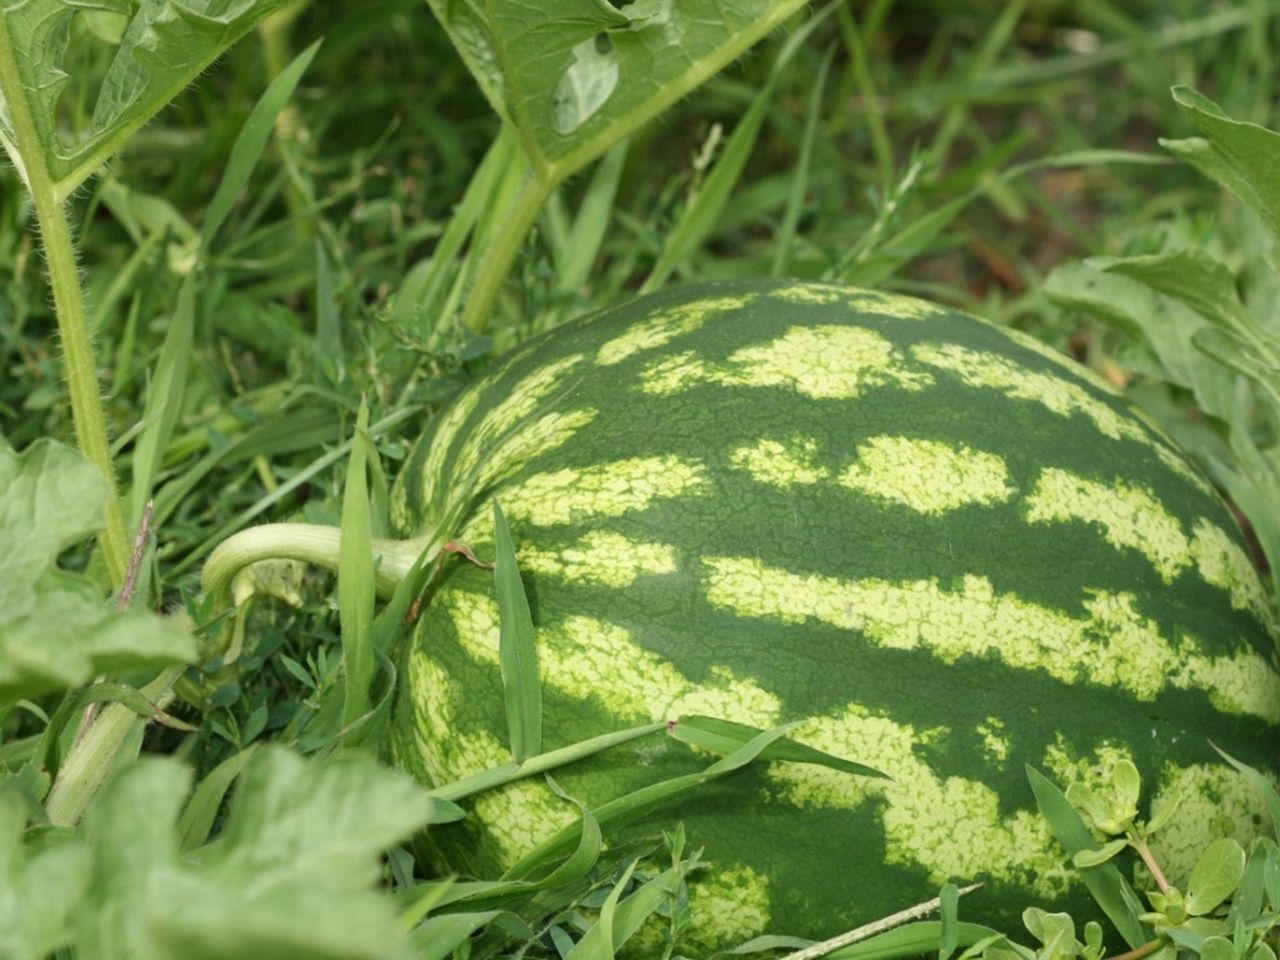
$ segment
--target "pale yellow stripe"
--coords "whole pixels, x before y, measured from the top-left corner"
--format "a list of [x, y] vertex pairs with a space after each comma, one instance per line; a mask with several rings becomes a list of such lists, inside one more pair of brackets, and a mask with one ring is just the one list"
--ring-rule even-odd
[[523, 571], [579, 583], [596, 584], [617, 588], [628, 587], [641, 575], [672, 573], [677, 569], [675, 548], [666, 544], [635, 541], [612, 531], [590, 531], [571, 545], [558, 550], [546, 550], [531, 542], [522, 543], [517, 553], [518, 566]]
[[737, 448], [730, 453], [729, 459], [731, 466], [746, 470], [757, 482], [785, 490], [798, 485], [812, 485], [830, 477], [828, 472], [816, 463], [817, 442], [807, 438], [794, 438], [786, 442], [772, 439], [762, 439], [753, 445]]
[[655, 315], [633, 324], [626, 331], [602, 345], [596, 355], [596, 362], [603, 365], [613, 365], [629, 358], [637, 353], [662, 347], [678, 337], [694, 331], [716, 316], [739, 309], [754, 297], [753, 293], [735, 296], [720, 296], [668, 308]]
[[1078, 414], [1088, 418], [1100, 432], [1111, 439], [1128, 439], [1151, 445], [1151, 438], [1137, 421], [1118, 413], [1079, 384], [1053, 374], [1030, 370], [1004, 356], [970, 349], [956, 344], [916, 344], [911, 349], [912, 356], [920, 363], [955, 374], [969, 387], [994, 389], [1011, 397], [1041, 404], [1056, 415], [1067, 417]]
[[1117, 548], [1134, 550], [1141, 554], [1168, 584], [1192, 566], [1205, 582], [1229, 593], [1233, 609], [1248, 610], [1264, 622], [1270, 621], [1269, 599], [1259, 575], [1246, 553], [1224, 530], [1203, 517], [1197, 519], [1190, 537], [1186, 535], [1180, 522], [1166, 511], [1158, 499], [1149, 491], [1118, 479], [1102, 483], [1054, 467], [1041, 471], [1031, 493], [1026, 499], [1026, 518], [1033, 523], [1083, 522], [1098, 525], [1108, 543]]
[[841, 485], [865, 495], [902, 504], [922, 514], [937, 515], [968, 505], [986, 505], [1007, 500], [1017, 492], [1009, 480], [1008, 467], [999, 456], [963, 445], [895, 436], [878, 436], [858, 445], [855, 462], [838, 478]]
[[516, 430], [525, 428], [527, 420], [537, 409], [542, 400], [556, 391], [565, 391], [573, 368], [584, 361], [583, 355], [573, 355], [558, 359], [539, 367], [510, 387], [506, 397], [492, 406], [469, 431], [461, 447], [453, 469], [454, 479], [465, 477], [483, 461], [493, 459], [495, 445], [508, 441]]
[[920, 391], [934, 382], [927, 372], [911, 369], [902, 354], [888, 338], [868, 329], [852, 326], [820, 325], [808, 327], [793, 327], [771, 343], [739, 349], [722, 363], [707, 362], [688, 352], [653, 363], [641, 375], [642, 388], [648, 392], [666, 394], [681, 391], [704, 382], [733, 387], [788, 387], [803, 395], [820, 399], [854, 399], [878, 387], [891, 386]]
[[853, 310], [884, 315], [892, 319], [922, 320], [948, 314], [949, 310], [939, 305], [913, 297], [869, 291], [862, 289], [810, 283], [805, 283], [768, 291], [771, 298], [797, 304], [830, 305], [839, 304]]
[[1190, 546], [1178, 520], [1167, 513], [1151, 492], [1117, 479], [1103, 483], [1053, 467], [1040, 472], [1033, 490], [1026, 498], [1026, 519], [1033, 523], [1046, 523], [1080, 521], [1101, 526], [1107, 543], [1115, 547], [1135, 550], [1144, 555], [1166, 583], [1170, 583], [1192, 561]]
[[623, 459], [582, 468], [566, 469], [533, 475], [502, 491], [502, 504], [508, 518], [522, 520], [535, 526], [544, 527], [602, 517], [615, 517], [647, 508], [654, 501], [698, 494], [708, 485], [702, 464], [673, 455]]
[[[913, 346], [910, 353], [918, 362], [954, 373], [968, 386], [993, 389], [1015, 398], [1041, 404], [1051, 412], [1063, 418], [1078, 414], [1090, 420], [1100, 432], [1112, 439], [1132, 440], [1154, 450], [1162, 464], [1202, 491], [1211, 494], [1212, 488], [1171, 444], [1164, 432], [1136, 407], [1129, 416], [1118, 413], [1079, 384], [1056, 375], [1029, 370], [1006, 357], [953, 344], [932, 343]], [[1006, 330], [1014, 339], [1084, 378], [1097, 388], [1114, 395], [1116, 391], [1100, 378], [1032, 338]]]
[[1194, 639], [1183, 637], [1174, 643], [1162, 636], [1156, 623], [1136, 612], [1132, 594], [1093, 590], [1084, 604], [1087, 615], [1081, 619], [996, 591], [986, 577], [967, 575], [958, 587], [942, 588], [936, 579], [893, 582], [878, 579], [850, 580], [799, 574], [765, 565], [758, 558], [703, 558], [707, 601], [742, 616], [800, 625], [810, 619], [861, 632], [868, 641], [883, 648], [925, 650], [946, 664], [965, 656], [990, 657], [1017, 669], [1042, 671], [1067, 683], [1093, 683], [1122, 688], [1141, 700], [1152, 700], [1168, 686], [1190, 687], [1209, 674], [1220, 684], [1213, 693], [1215, 705], [1229, 712], [1259, 716], [1271, 723], [1280, 722], [1280, 679], [1265, 659], [1252, 653], [1210, 658], [1197, 652]]
[[[538, 630], [539, 671], [544, 683], [571, 698], [602, 703], [621, 718], [648, 721], [671, 720], [684, 715], [705, 714], [769, 729], [778, 722], [781, 707], [777, 697], [749, 678], [739, 678], [727, 667], [712, 667], [708, 678], [695, 683], [667, 660], [634, 642], [628, 630], [602, 620], [576, 615]], [[469, 656], [481, 663], [497, 665], [499, 636], [497, 604], [490, 597], [466, 591], [450, 591], [440, 598], [453, 619], [460, 641]]]
[[492, 446], [480, 460], [473, 464], [474, 472], [465, 478], [462, 485], [465, 490], [489, 488], [501, 482], [520, 470], [534, 457], [565, 444], [582, 428], [594, 420], [599, 413], [594, 407], [568, 411], [548, 413], [508, 434]]
[[[740, 942], [773, 928], [771, 917], [770, 877], [747, 866], [719, 867], [712, 862], [708, 870], [700, 871], [692, 877], [689, 885], [690, 917], [689, 936], [696, 942], [719, 948]], [[660, 951], [656, 950], [650, 955], [659, 957]], [[690, 839], [695, 845], [697, 840], [694, 834]]]

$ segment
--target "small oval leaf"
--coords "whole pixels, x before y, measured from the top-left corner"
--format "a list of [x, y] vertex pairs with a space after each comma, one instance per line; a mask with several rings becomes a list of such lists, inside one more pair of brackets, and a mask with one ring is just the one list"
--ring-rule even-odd
[[1194, 916], [1202, 916], [1211, 912], [1234, 892], [1244, 875], [1246, 853], [1235, 839], [1223, 838], [1215, 841], [1204, 851], [1192, 872], [1188, 882], [1185, 904], [1187, 912]]
[[1080, 851], [1073, 855], [1072, 862], [1078, 868], [1094, 867], [1109, 861], [1127, 846], [1128, 840], [1121, 838], [1109, 842], [1098, 849]]
[[1237, 960], [1236, 950], [1231, 941], [1224, 937], [1218, 936], [1213, 936], [1206, 939], [1201, 946], [1200, 953], [1201, 960]]

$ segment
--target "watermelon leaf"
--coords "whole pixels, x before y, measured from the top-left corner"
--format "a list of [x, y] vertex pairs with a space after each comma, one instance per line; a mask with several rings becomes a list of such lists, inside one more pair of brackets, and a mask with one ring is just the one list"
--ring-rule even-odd
[[0, 955], [17, 960], [39, 960], [65, 944], [89, 879], [91, 864], [88, 852], [78, 838], [55, 838], [39, 846], [22, 843], [30, 812], [19, 789], [11, 782], [0, 786], [0, 888], [4, 915], [0, 922]]
[[[668, 733], [675, 739], [714, 753], [729, 755], [763, 732], [759, 729], [746, 724], [706, 716], [690, 715], [668, 725]], [[829, 754], [793, 740], [785, 738], [774, 742], [760, 754], [760, 759], [816, 764], [854, 775], [888, 779], [887, 775], [871, 767]]]
[[[1148, 941], [1139, 918], [1144, 910], [1136, 894], [1115, 865], [1108, 862], [1093, 866], [1080, 868], [1079, 872], [1091, 894], [1129, 946], [1135, 949]], [[1096, 849], [1094, 838], [1083, 820], [1060, 789], [1036, 769], [1028, 765], [1026, 772], [1040, 809], [1054, 835], [1072, 858], [1079, 852]]]
[[1204, 135], [1204, 139], [1161, 140], [1161, 145], [1231, 191], [1259, 217], [1275, 241], [1280, 242], [1280, 171], [1272, 161], [1280, 147], [1280, 134], [1256, 124], [1235, 120], [1225, 114], [1219, 105], [1189, 87], [1178, 85], [1171, 89], [1173, 99], [1189, 113]]
[[84, 821], [96, 879], [76, 908], [75, 945], [80, 956], [201, 956], [209, 960], [244, 956], [385, 958], [413, 956], [398, 927], [392, 903], [375, 889], [381, 873], [380, 851], [429, 823], [435, 806], [427, 794], [402, 775], [355, 756], [310, 763], [282, 748], [259, 748], [243, 773], [217, 843], [202, 847], [197, 857], [182, 854], [178, 815], [191, 776], [176, 759], [144, 759], [124, 767], [96, 798]]
[[594, 0], [569, 0], [548, 6], [517, 1], [427, 0], [496, 112], [513, 128], [536, 173], [555, 166], [566, 174], [580, 168], [705, 81], [804, 6], [803, 0], [748, 0], [728, 6], [709, 0], [643, 5], [643, 12], [632, 13]]
[[1198, 249], [1188, 249], [1174, 253], [1090, 261], [1105, 271], [1130, 277], [1193, 308], [1208, 321], [1226, 329], [1238, 331], [1251, 330], [1255, 322], [1239, 298], [1235, 278], [1225, 265], [1210, 255]]
[[515, 762], [519, 763], [541, 751], [542, 729], [542, 707], [534, 629], [527, 599], [517, 566], [514, 545], [497, 499], [493, 503], [495, 538], [495, 579], [500, 621], [499, 657], [503, 682], [510, 745]]
[[175, 623], [141, 609], [117, 609], [90, 580], [58, 567], [58, 554], [102, 528], [109, 489], [95, 466], [71, 448], [49, 440], [38, 440], [19, 455], [0, 440], [0, 542], [5, 548], [0, 555], [0, 707], [14, 700], [86, 684], [96, 675], [190, 661], [195, 658], [195, 640]]
[[[235, 0], [219, 3], [202, 0], [132, 3], [123, 0], [95, 0], [89, 3], [66, 0], [39, 0], [2, 6], [0, 20], [0, 141], [29, 185], [35, 180], [51, 183], [60, 199], [65, 199], [100, 168], [132, 135], [234, 43], [286, 0]], [[85, 7], [116, 13], [128, 19], [115, 54], [98, 91], [91, 122], [78, 141], [68, 144], [60, 134], [56, 104], [69, 79], [63, 67], [71, 20]]]

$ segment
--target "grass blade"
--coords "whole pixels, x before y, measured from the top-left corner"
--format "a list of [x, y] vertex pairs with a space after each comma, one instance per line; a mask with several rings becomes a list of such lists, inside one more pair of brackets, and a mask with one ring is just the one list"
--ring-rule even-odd
[[503, 683], [510, 745], [514, 760], [518, 763], [541, 752], [542, 728], [542, 706], [535, 637], [530, 610], [518, 569], [511, 535], [497, 500], [493, 504], [495, 533], [495, 578], [500, 624], [499, 656]]
[[415, 929], [413, 938], [415, 949], [414, 956], [421, 960], [443, 960], [455, 956], [454, 950], [469, 940], [473, 934], [502, 917], [523, 926], [519, 918], [507, 911], [494, 910], [483, 912], [448, 914], [429, 918]]
[[959, 924], [958, 915], [959, 891], [954, 883], [947, 883], [942, 888], [939, 895], [941, 928], [939, 938], [939, 960], [949, 960], [959, 945]]
[[568, 292], [576, 291], [588, 281], [609, 224], [618, 187], [627, 156], [628, 142], [624, 140], [605, 155], [594, 172], [568, 236], [563, 257], [558, 266], [558, 288]]
[[342, 643], [345, 668], [343, 726], [350, 725], [365, 714], [374, 670], [372, 629], [375, 597], [375, 580], [370, 511], [367, 480], [368, 412], [366, 404], [362, 401], [357, 420], [355, 441], [352, 450], [343, 496], [337, 584]]
[[192, 850], [204, 844], [207, 840], [227, 791], [255, 754], [258, 745], [254, 744], [234, 754], [216, 767], [205, 776], [192, 794], [178, 819], [177, 828], [182, 850]]
[[[758, 759], [767, 748], [793, 730], [799, 724], [791, 722], [761, 733], [727, 756], [723, 757], [700, 772], [676, 777], [649, 785], [604, 803], [593, 811], [600, 824], [624, 823], [647, 814], [651, 810], [712, 780], [735, 771]], [[542, 865], [562, 853], [580, 833], [580, 826], [575, 822], [559, 830], [509, 869], [502, 879], [522, 879], [534, 872]]]
[[740, 178], [752, 151], [764, 120], [773, 91], [786, 66], [817, 26], [821, 24], [838, 4], [829, 4], [812, 17], [790, 37], [777, 56], [765, 83], [734, 130], [723, 153], [702, 188], [670, 233], [661, 254], [639, 291], [645, 293], [661, 288], [677, 265], [686, 262], [711, 233]]
[[773, 71], [730, 137], [723, 153], [703, 185], [668, 235], [662, 251], [640, 290], [642, 294], [662, 288], [678, 264], [685, 263], [710, 235], [740, 178], [752, 151], [764, 120], [773, 90], [793, 47], [787, 47], [779, 56]]
[[183, 409], [190, 365], [195, 323], [196, 276], [193, 271], [185, 277], [180, 288], [147, 397], [143, 418], [144, 426], [136, 444], [132, 462], [132, 486], [130, 492], [130, 527], [137, 525], [152, 493], [164, 454]]
[[202, 236], [202, 246], [207, 249], [211, 244], [253, 171], [274, 128], [276, 118], [292, 95], [298, 83], [317, 52], [321, 41], [317, 40], [293, 60], [269, 85], [254, 107], [235, 141], [223, 176], [207, 210]]
[[823, 57], [810, 99], [807, 119], [800, 150], [791, 180], [791, 187], [781, 226], [775, 239], [775, 254], [770, 273], [773, 277], [786, 275], [791, 249], [794, 242], [808, 186], [813, 147], [816, 136], [822, 99], [835, 49], [831, 46]]
[[[763, 732], [759, 728], [722, 719], [695, 715], [681, 718], [668, 726], [668, 732], [673, 738], [705, 750], [727, 756]], [[804, 744], [784, 738], [773, 743], [760, 754], [760, 759], [817, 764], [851, 774], [888, 779], [887, 775], [871, 767], [829, 754]]]
[[345, 378], [342, 338], [334, 296], [332, 270], [322, 242], [318, 237], [315, 242], [316, 270], [316, 325], [314, 343], [317, 363], [331, 384], [337, 384]]
[[622, 893], [630, 881], [638, 861], [632, 860], [617, 883], [613, 887], [601, 908], [598, 920], [569, 953], [565, 960], [614, 960], [616, 947], [621, 946], [633, 930], [627, 930], [625, 925], [615, 934], [615, 916]]
[[[1077, 870], [1093, 896], [1130, 948], [1140, 947], [1149, 940], [1138, 918], [1144, 911], [1137, 896], [1114, 863], [1107, 863]], [[1035, 769], [1027, 765], [1027, 775], [1039, 806], [1054, 835], [1066, 850], [1069, 858], [1081, 851], [1095, 849], [1097, 845], [1092, 833], [1060, 789]]]
[[[827, 954], [828, 960], [891, 960], [902, 957], [915, 956], [936, 950], [941, 941], [943, 924], [938, 921], [921, 921], [904, 925]], [[960, 922], [956, 924], [956, 946], [968, 947], [987, 939], [1002, 939], [997, 931], [979, 924]]]
[[1247, 778], [1262, 794], [1272, 819], [1273, 829], [1280, 833], [1280, 796], [1277, 792], [1271, 780], [1252, 767], [1232, 757], [1214, 744], [1210, 742], [1215, 751], [1228, 763]]

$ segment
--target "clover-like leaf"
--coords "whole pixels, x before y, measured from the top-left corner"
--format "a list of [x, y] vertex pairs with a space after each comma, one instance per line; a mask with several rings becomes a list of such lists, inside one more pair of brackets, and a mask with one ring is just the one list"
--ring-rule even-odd
[[639, 0], [620, 9], [603, 0], [578, 0], [533, 4], [517, 0], [427, 0], [496, 111], [517, 130], [522, 147], [537, 171], [553, 167], [566, 174], [586, 164], [665, 108], [701, 84], [804, 6], [803, 0], [743, 0], [729, 5], [710, 0]]
[[195, 656], [194, 639], [175, 623], [141, 610], [116, 611], [91, 581], [57, 567], [59, 553], [102, 527], [107, 485], [95, 467], [69, 447], [42, 439], [20, 454], [0, 445], [0, 542], [6, 546], [0, 553], [0, 703], [85, 683], [96, 675], [127, 669], [191, 661]]
[[[30, 184], [32, 175], [52, 184], [56, 195], [64, 199], [97, 170], [133, 132], [149, 120], [217, 58], [265, 16], [287, 3], [283, 0], [0, 0], [0, 140]], [[115, 54], [100, 84], [89, 128], [74, 142], [67, 142], [60, 133], [56, 112], [58, 99], [69, 80], [63, 64], [73, 17], [82, 12], [110, 13], [128, 19]]]
[[1211, 912], [1234, 892], [1244, 875], [1246, 856], [1240, 844], [1231, 838], [1220, 838], [1209, 845], [1199, 858], [1188, 881], [1185, 904], [1188, 913], [1194, 916], [1202, 916]]

